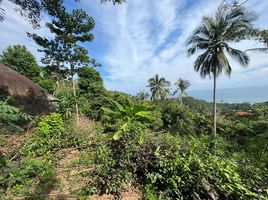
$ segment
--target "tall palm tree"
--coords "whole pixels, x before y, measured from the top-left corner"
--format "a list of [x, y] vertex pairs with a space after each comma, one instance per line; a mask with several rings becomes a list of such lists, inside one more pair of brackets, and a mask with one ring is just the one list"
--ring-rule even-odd
[[1, 7], [2, 0], [0, 0], [0, 21], [1, 23], [4, 19], [5, 10], [2, 8]]
[[165, 99], [169, 94], [169, 90], [170, 82], [168, 81], [163, 77], [159, 77], [159, 76], [157, 73], [156, 75], [148, 80], [148, 84], [147, 87], [149, 87], [152, 94], [151, 95], [151, 100], [154, 101], [158, 100], [159, 98], [161, 99]]
[[139, 92], [136, 96], [136, 98], [138, 101], [145, 102], [148, 100], [149, 96], [149, 94], [147, 92], [143, 91]]
[[175, 83], [175, 85], [177, 88], [173, 94], [174, 96], [179, 90], [180, 92], [180, 102], [182, 106], [182, 100], [183, 96], [187, 96], [186, 90], [190, 87], [190, 82], [188, 80], [184, 80], [180, 78], [179, 77], [179, 81], [178, 79]]
[[232, 6], [232, 7], [222, 4], [221, 4], [216, 12], [215, 17], [203, 17], [202, 24], [194, 31], [192, 35], [187, 42], [189, 47], [188, 52], [189, 57], [194, 54], [199, 50], [201, 50], [202, 54], [198, 56], [194, 63], [194, 67], [195, 71], [199, 72], [202, 78], [208, 77], [213, 77], [213, 133], [215, 138], [217, 134], [216, 131], [216, 80], [219, 75], [224, 72], [229, 76], [231, 75], [232, 69], [226, 56], [227, 53], [231, 58], [237, 61], [240, 65], [244, 67], [248, 65], [249, 61], [248, 55], [244, 52], [233, 48], [229, 46], [228, 42], [237, 41], [237, 38], [241, 38], [243, 34], [246, 34], [248, 30], [252, 28], [252, 23], [255, 19], [253, 13], [246, 12], [245, 8], [241, 6]]

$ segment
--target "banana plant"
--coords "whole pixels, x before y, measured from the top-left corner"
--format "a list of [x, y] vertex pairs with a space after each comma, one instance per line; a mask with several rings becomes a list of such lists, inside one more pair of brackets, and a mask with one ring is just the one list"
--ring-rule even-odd
[[129, 131], [131, 125], [134, 121], [139, 122], [143, 125], [147, 127], [148, 123], [154, 120], [154, 118], [148, 110], [150, 109], [150, 106], [145, 104], [139, 105], [127, 106], [129, 105], [122, 105], [117, 102], [112, 100], [113, 101], [111, 101], [116, 110], [110, 110], [112, 109], [106, 107], [102, 107], [102, 110], [107, 114], [115, 118], [123, 121], [123, 125], [121, 125], [118, 131], [114, 134], [113, 138], [114, 140], [118, 140], [123, 137], [125, 133]]

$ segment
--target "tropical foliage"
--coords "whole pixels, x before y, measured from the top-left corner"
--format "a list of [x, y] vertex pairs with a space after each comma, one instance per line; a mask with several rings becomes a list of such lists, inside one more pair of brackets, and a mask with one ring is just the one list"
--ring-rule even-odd
[[[47, 66], [41, 68], [40, 78], [32, 73], [27, 75], [38, 84], [46, 88], [57, 97], [57, 107], [53, 113], [40, 115], [33, 118], [19, 109], [19, 105], [14, 105], [11, 98], [5, 101], [0, 101], [0, 199], [86, 199], [97, 198], [124, 199], [126, 194], [136, 193], [132, 199], [159, 200], [183, 199], [188, 200], [210, 199], [215, 200], [266, 200], [268, 196], [268, 102], [251, 104], [247, 103], [238, 104], [218, 103], [217, 127], [212, 123], [210, 107], [214, 104], [185, 95], [190, 83], [180, 78], [175, 85], [180, 92], [180, 97], [169, 97], [169, 81], [157, 74], [147, 82], [151, 92], [151, 101], [148, 96], [145, 90], [134, 96], [118, 91], [107, 91], [100, 73], [93, 66], [99, 66], [96, 60], [89, 57], [80, 42], [92, 40], [93, 36], [91, 32], [95, 22], [83, 10], [74, 10], [68, 13], [62, 1], [43, 0], [42, 4], [53, 18], [51, 23], [46, 23], [56, 38], [44, 38], [34, 34], [31, 35], [42, 48], [45, 53], [44, 61], [48, 61]], [[189, 55], [201, 50], [202, 54], [198, 56], [194, 66], [202, 77], [213, 76], [216, 86], [216, 79], [222, 72], [231, 73], [228, 55], [236, 59], [242, 66], [246, 66], [249, 60], [246, 53], [230, 47], [229, 43], [252, 37], [252, 15], [237, 4], [231, 6], [223, 4], [213, 17], [205, 17], [200, 25], [189, 39]], [[15, 46], [10, 49], [21, 48], [24, 53], [9, 61], [25, 64], [30, 56], [25, 52], [26, 48]], [[36, 2], [31, 0], [16, 3], [27, 10], [30, 2]], [[211, 133], [213, 129], [217, 130], [217, 146]], [[15, 126], [20, 128], [20, 132], [8, 127]], [[75, 113], [79, 115], [78, 124], [74, 117]], [[125, 1], [110, 0], [114, 3], [121, 3]], [[183, 98], [183, 105], [177, 102]], [[39, 16], [37, 12], [32, 20]], [[78, 113], [76, 103], [80, 108]], [[65, 62], [67, 57], [72, 59]], [[75, 97], [73, 91], [78, 92]]]
[[21, 45], [13, 45], [15, 46], [10, 46], [5, 49], [0, 56], [0, 63], [4, 64], [8, 66], [21, 74], [22, 74], [29, 78], [33, 79], [39, 75], [41, 71], [41, 70], [38, 66], [38, 65], [34, 56], [25, 46]]

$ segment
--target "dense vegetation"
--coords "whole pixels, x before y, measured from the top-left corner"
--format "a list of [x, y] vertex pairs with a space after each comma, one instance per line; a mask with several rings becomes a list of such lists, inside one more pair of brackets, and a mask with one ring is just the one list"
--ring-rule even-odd
[[[129, 188], [140, 191], [137, 199], [154, 200], [192, 199], [233, 200], [239, 199], [250, 200], [268, 199], [268, 102], [255, 104], [218, 104], [218, 109], [211, 110], [212, 104], [186, 96], [186, 91], [191, 84], [186, 80], [180, 79], [175, 83], [176, 91], [172, 93], [169, 90], [170, 82], [157, 74], [147, 82], [152, 96], [143, 91], [135, 96], [116, 91], [108, 91], [104, 86], [102, 77], [95, 67], [100, 65], [94, 60], [88, 57], [85, 49], [75, 42], [93, 40], [93, 34], [82, 31], [83, 38], [62, 32], [58, 28], [72, 27], [81, 20], [91, 25], [86, 30], [91, 31], [94, 27], [94, 20], [81, 10], [68, 13], [63, 5], [63, 1], [58, 1], [56, 7], [50, 6], [49, 1], [44, 0], [41, 5], [56, 19], [51, 23], [47, 23], [51, 30], [57, 32], [56, 39], [51, 41], [34, 34], [30, 34], [46, 54], [43, 60], [44, 67], [38, 66], [33, 55], [23, 46], [18, 45], [9, 47], [2, 53], [0, 62], [9, 66], [20, 73], [28, 77], [54, 95], [58, 100], [56, 109], [48, 115], [30, 116], [22, 112], [10, 97], [0, 96], [0, 199], [69, 199], [86, 199], [90, 196], [108, 194], [119, 200]], [[242, 52], [231, 48], [223, 41], [239, 40], [253, 35], [245, 31], [251, 21], [244, 16], [238, 22], [233, 19], [247, 12], [239, 7], [233, 13], [225, 10], [217, 13], [217, 21], [206, 17], [201, 27], [196, 30], [189, 43], [195, 45], [189, 50], [191, 55], [198, 49], [205, 50], [205, 54], [214, 53], [210, 61], [201, 55], [196, 63], [195, 68], [202, 76], [211, 75], [216, 77], [224, 70], [230, 73], [230, 66], [224, 52], [226, 51], [236, 58], [243, 64], [247, 64], [249, 58]], [[239, 28], [223, 35], [223, 31], [228, 25], [230, 19]], [[79, 24], [76, 34], [82, 29], [83, 24]], [[237, 111], [244, 111], [244, 115], [237, 115]], [[215, 44], [223, 48], [219, 52]], [[116, 4], [124, 1], [112, 1]], [[173, 96], [179, 91], [179, 97]], [[210, 30], [205, 26], [210, 23]], [[211, 63], [217, 68], [211, 68]], [[229, 7], [223, 9], [235, 9]], [[82, 62], [85, 66], [79, 66]]]

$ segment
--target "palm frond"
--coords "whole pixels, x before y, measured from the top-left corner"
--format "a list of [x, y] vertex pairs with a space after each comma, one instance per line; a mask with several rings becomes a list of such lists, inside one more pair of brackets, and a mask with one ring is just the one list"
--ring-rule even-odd
[[232, 69], [226, 56], [223, 50], [221, 50], [218, 55], [218, 56], [220, 63], [220, 67], [218, 69], [222, 70], [217, 72], [219, 73], [218, 74], [222, 72], [220, 71], [224, 71], [227, 76], [230, 77], [232, 70]]
[[268, 53], [268, 48], [250, 48], [252, 49], [248, 49], [244, 52], [253, 51], [257, 51], [263, 53]]
[[[1, 23], [4, 19], [5, 11], [3, 8], [0, 8], [0, 21]], [[0, 3], [1, 3], [1, 2], [0, 1]]]
[[245, 67], [246, 66], [249, 64], [249, 56], [244, 52], [237, 49], [232, 48], [227, 45], [225, 46], [227, 47], [225, 47], [229, 55], [239, 63], [240, 65]]

